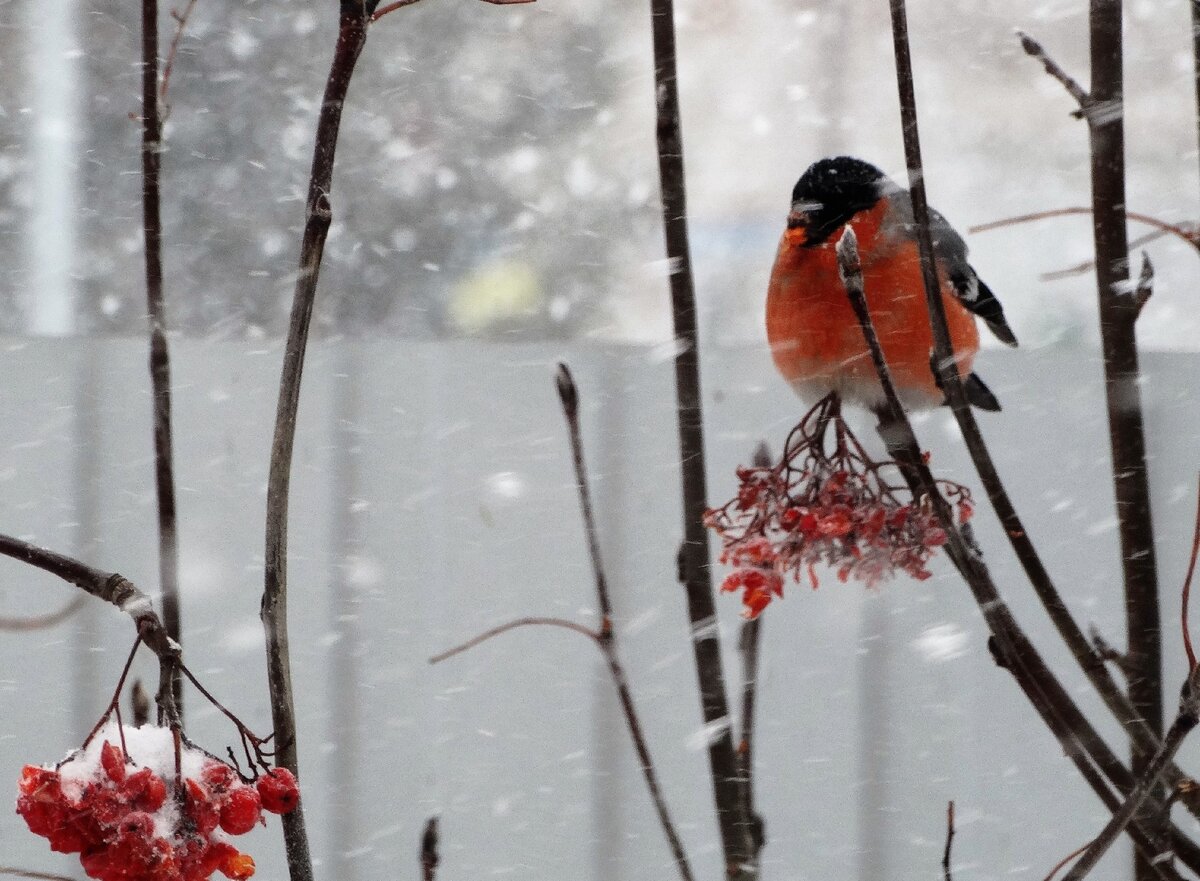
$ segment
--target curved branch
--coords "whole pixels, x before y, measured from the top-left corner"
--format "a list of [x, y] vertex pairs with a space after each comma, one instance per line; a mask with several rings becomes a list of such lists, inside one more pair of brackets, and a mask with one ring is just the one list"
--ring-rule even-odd
[[1197, 659], [1192, 644], [1188, 619], [1190, 592], [1198, 556], [1200, 556], [1200, 492], [1198, 492], [1196, 517], [1191, 552], [1184, 583], [1181, 592], [1181, 623], [1183, 644], [1188, 661], [1189, 672], [1197, 670]]
[[588, 637], [597, 643], [601, 642], [601, 634], [585, 626], [566, 619], [550, 617], [531, 616], [517, 619], [489, 629], [469, 640], [428, 659], [430, 664], [437, 664], [473, 648], [497, 636], [515, 629], [528, 626], [552, 626], [574, 631]]
[[86, 598], [82, 596], [75, 596], [67, 604], [57, 611], [38, 616], [34, 616], [26, 618], [6, 617], [0, 617], [0, 630], [20, 632], [26, 632], [50, 628], [68, 619], [83, 607], [86, 602]]

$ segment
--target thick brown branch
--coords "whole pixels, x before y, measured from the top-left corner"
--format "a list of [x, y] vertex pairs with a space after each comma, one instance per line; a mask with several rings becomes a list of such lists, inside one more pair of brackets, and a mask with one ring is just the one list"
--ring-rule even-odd
[[[1163, 716], [1161, 616], [1143, 415], [1140, 400], [1141, 383], [1135, 324], [1140, 310], [1135, 297], [1129, 294], [1129, 249], [1127, 240], [1123, 108], [1122, 3], [1118, 0], [1091, 0], [1090, 11], [1091, 101], [1105, 112], [1087, 112], [1091, 159], [1092, 201], [1098, 301], [1114, 492], [1125, 596], [1127, 631], [1128, 695], [1136, 711], [1156, 735], [1162, 736]], [[1132, 748], [1132, 770], [1137, 778], [1145, 780], [1153, 754], [1136, 740]], [[1152, 867], [1140, 855], [1135, 865], [1137, 879], [1148, 879]]]

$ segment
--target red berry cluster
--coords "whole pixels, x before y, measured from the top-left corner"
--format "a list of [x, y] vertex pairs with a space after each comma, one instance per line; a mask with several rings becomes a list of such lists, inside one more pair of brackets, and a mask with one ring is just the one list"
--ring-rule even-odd
[[188, 746], [182, 749], [202, 756], [198, 778], [186, 776], [181, 787], [148, 767], [136, 768], [120, 746], [104, 741], [95, 768], [86, 764], [96, 751], [80, 751], [55, 769], [25, 765], [20, 779], [17, 809], [33, 833], [48, 838], [53, 851], [79, 854], [85, 874], [103, 881], [203, 881], [217, 871], [236, 881], [250, 878], [256, 869], [252, 858], [221, 838], [218, 829], [230, 835], [243, 835], [259, 823], [263, 810], [285, 814], [297, 806], [300, 794], [294, 777], [283, 768], [259, 777], [256, 785], [244, 783], [231, 767]]
[[[783, 597], [783, 584], [788, 575], [798, 582], [805, 575], [814, 589], [818, 586], [817, 564], [832, 566], [843, 583], [852, 578], [872, 588], [900, 570], [920, 580], [931, 576], [926, 563], [947, 538], [928, 498], [913, 502], [907, 488], [889, 483], [885, 476], [895, 463], [872, 461], [836, 411], [818, 405], [789, 436], [783, 461], [772, 467], [738, 468], [738, 496], [719, 508], [706, 512], [706, 525], [720, 535], [722, 542], [721, 562], [735, 568], [720, 586], [723, 592], [741, 591], [745, 618], [756, 618], [775, 597]], [[941, 480], [939, 487], [964, 523], [972, 514], [969, 490], [957, 484]], [[833, 434], [833, 452], [826, 452], [826, 435]]]

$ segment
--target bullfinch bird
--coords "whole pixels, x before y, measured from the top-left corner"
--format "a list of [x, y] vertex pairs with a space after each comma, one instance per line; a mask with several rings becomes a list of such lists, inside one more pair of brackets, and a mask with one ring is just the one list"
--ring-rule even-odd
[[[835, 390], [844, 398], [876, 409], [883, 404], [883, 394], [859, 325], [839, 276], [835, 246], [846, 224], [853, 228], [857, 236], [868, 308], [899, 396], [907, 408], [929, 408], [946, 402], [929, 364], [933, 343], [909, 193], [868, 162], [846, 156], [820, 160], [806, 170], [793, 190], [791, 207], [770, 278], [766, 308], [767, 335], [776, 367], [802, 398], [815, 400]], [[998, 411], [1001, 404], [971, 369], [980, 343], [975, 317], [981, 318], [995, 336], [1011, 347], [1018, 344], [997, 299], [968, 263], [966, 243], [940, 214], [930, 209], [930, 223], [938, 274], [956, 362], [970, 403], [983, 410]]]

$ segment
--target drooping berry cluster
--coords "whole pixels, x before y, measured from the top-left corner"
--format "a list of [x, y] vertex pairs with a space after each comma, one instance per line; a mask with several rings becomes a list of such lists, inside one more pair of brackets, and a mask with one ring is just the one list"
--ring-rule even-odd
[[[818, 586], [817, 564], [834, 568], [840, 581], [857, 580], [872, 588], [901, 570], [919, 580], [930, 577], [927, 561], [947, 539], [928, 497], [913, 501], [908, 488], [888, 481], [896, 463], [872, 461], [841, 417], [836, 399], [831, 397], [818, 404], [789, 435], [782, 460], [772, 467], [738, 468], [739, 491], [735, 498], [706, 514], [706, 524], [722, 538], [721, 562], [735, 569], [721, 584], [722, 592], [742, 592], [744, 617], [756, 618], [775, 597], [782, 597], [784, 581], [790, 576], [798, 583], [805, 576], [814, 589]], [[972, 514], [970, 493], [963, 485], [941, 480], [938, 487], [964, 523]], [[826, 451], [828, 436], [832, 435], [832, 451]]]
[[[202, 881], [218, 871], [237, 881], [250, 878], [255, 870], [253, 858], [234, 847], [225, 837], [244, 834], [259, 823], [263, 810], [285, 814], [297, 806], [300, 794], [294, 777], [283, 768], [260, 776], [256, 784], [244, 782], [230, 766], [185, 743], [180, 747], [178, 779], [175, 773], [174, 737], [169, 729], [145, 727], [120, 730], [109, 725], [87, 746], [54, 768], [26, 766], [22, 772], [16, 809], [34, 833], [48, 838], [53, 851], [79, 854], [85, 874], [103, 881]], [[134, 755], [145, 762], [135, 765]]]

